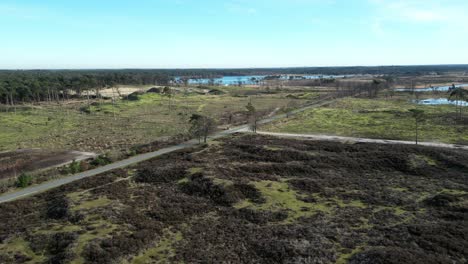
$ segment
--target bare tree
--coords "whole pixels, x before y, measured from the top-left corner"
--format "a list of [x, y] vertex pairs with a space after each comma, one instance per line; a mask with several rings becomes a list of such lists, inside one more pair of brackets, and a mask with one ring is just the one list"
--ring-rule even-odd
[[252, 132], [256, 133], [257, 129], [258, 118], [257, 114], [256, 109], [252, 104], [253, 103], [249, 102], [246, 107], [247, 111], [248, 121], [249, 126]]
[[197, 114], [193, 114], [190, 118], [190, 134], [195, 137], [198, 138], [200, 144], [202, 139], [203, 139], [204, 144], [205, 142], [206, 144], [208, 135], [215, 130], [215, 123], [213, 119], [209, 117]]
[[424, 115], [424, 111], [419, 109], [412, 109], [408, 110], [410, 111], [415, 121], [415, 141], [417, 146], [419, 142], [419, 127], [420, 123], [424, 121], [425, 117]]

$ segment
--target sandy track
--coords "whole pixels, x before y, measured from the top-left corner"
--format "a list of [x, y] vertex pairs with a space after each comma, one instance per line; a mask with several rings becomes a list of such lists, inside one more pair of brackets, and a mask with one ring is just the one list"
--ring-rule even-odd
[[[266, 135], [282, 137], [297, 138], [304, 138], [312, 140], [327, 141], [343, 142], [364, 143], [390, 144], [395, 144], [414, 145], [416, 142], [412, 141], [390, 140], [380, 139], [362, 138], [354, 137], [346, 137], [326, 135], [301, 134], [283, 133], [279, 133], [260, 131], [256, 132], [261, 135]], [[418, 144], [422, 146], [426, 146], [433, 147], [454, 149], [467, 150], [468, 152], [468, 146], [462, 145], [449, 144], [432, 142], [419, 142]]]

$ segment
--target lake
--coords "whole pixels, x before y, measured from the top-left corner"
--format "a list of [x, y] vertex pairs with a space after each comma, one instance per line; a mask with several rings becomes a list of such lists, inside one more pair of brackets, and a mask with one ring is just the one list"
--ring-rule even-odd
[[456, 105], [457, 103], [458, 102], [458, 105], [467, 106], [468, 106], [468, 102], [461, 101], [451, 101], [446, 98], [431, 98], [429, 99], [417, 100], [413, 101], [418, 104], [425, 105], [445, 105], [449, 104]]
[[[451, 87], [452, 89], [452, 85], [448, 86], [440, 86], [432, 88], [426, 88], [414, 89], [415, 92], [429, 92], [433, 91], [448, 92]], [[412, 90], [409, 88], [400, 88], [402, 89], [397, 89], [394, 91], [401, 92], [407, 92]], [[468, 84], [459, 84], [454, 86], [458, 87], [468, 87]]]
[[[224, 86], [239, 85], [239, 84], [246, 85], [253, 85], [257, 84], [262, 81], [264, 81], [267, 77], [271, 77], [273, 75], [249, 75], [247, 76], [225, 76], [221, 78], [214, 78], [213, 80], [215, 84]], [[279, 80], [289, 80], [291, 77], [295, 80], [302, 80], [306, 79], [307, 80], [318, 79], [322, 78], [323, 79], [328, 79], [335, 78], [333, 79], [352, 77], [357, 75], [281, 75]], [[189, 84], [206, 84], [210, 83], [210, 78], [203, 78], [201, 79], [189, 79]], [[182, 77], [176, 77], [175, 80], [180, 81]]]

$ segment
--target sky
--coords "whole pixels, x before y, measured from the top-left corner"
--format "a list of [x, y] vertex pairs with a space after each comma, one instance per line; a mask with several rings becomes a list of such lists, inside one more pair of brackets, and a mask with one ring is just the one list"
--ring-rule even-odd
[[225, 68], [386, 65], [461, 64], [468, 64], [468, 0], [228, 0], [0, 0], [0, 69], [86, 69], [109, 68]]

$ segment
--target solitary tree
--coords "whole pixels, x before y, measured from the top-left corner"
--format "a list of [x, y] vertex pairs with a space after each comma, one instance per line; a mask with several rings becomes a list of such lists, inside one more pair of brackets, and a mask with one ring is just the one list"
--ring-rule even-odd
[[464, 89], [461, 87], [455, 87], [455, 85], [452, 85], [452, 87], [449, 91], [449, 100], [454, 101], [455, 101], [456, 115], [457, 118], [460, 119], [462, 118], [463, 105], [463, 101], [466, 101], [468, 98], [468, 91]]
[[424, 111], [419, 109], [412, 109], [408, 111], [410, 111], [415, 121], [415, 141], [417, 146], [419, 142], [419, 127], [420, 123], [424, 121]]
[[246, 107], [247, 111], [248, 120], [249, 126], [252, 132], [256, 133], [257, 129], [257, 124], [258, 120], [257, 116], [256, 109], [252, 104], [253, 103], [249, 102]]
[[198, 138], [200, 144], [203, 137], [203, 140], [205, 144], [207, 142], [207, 138], [210, 133], [214, 131], [215, 127], [215, 123], [214, 120], [208, 117], [201, 115], [197, 114], [193, 114], [190, 118], [190, 131], [191, 135], [197, 138]]
[[173, 95], [172, 92], [171, 88], [170, 88], [166, 86], [166, 87], [163, 88], [163, 96], [166, 96], [168, 99], [168, 109], [171, 110], [171, 100]]

